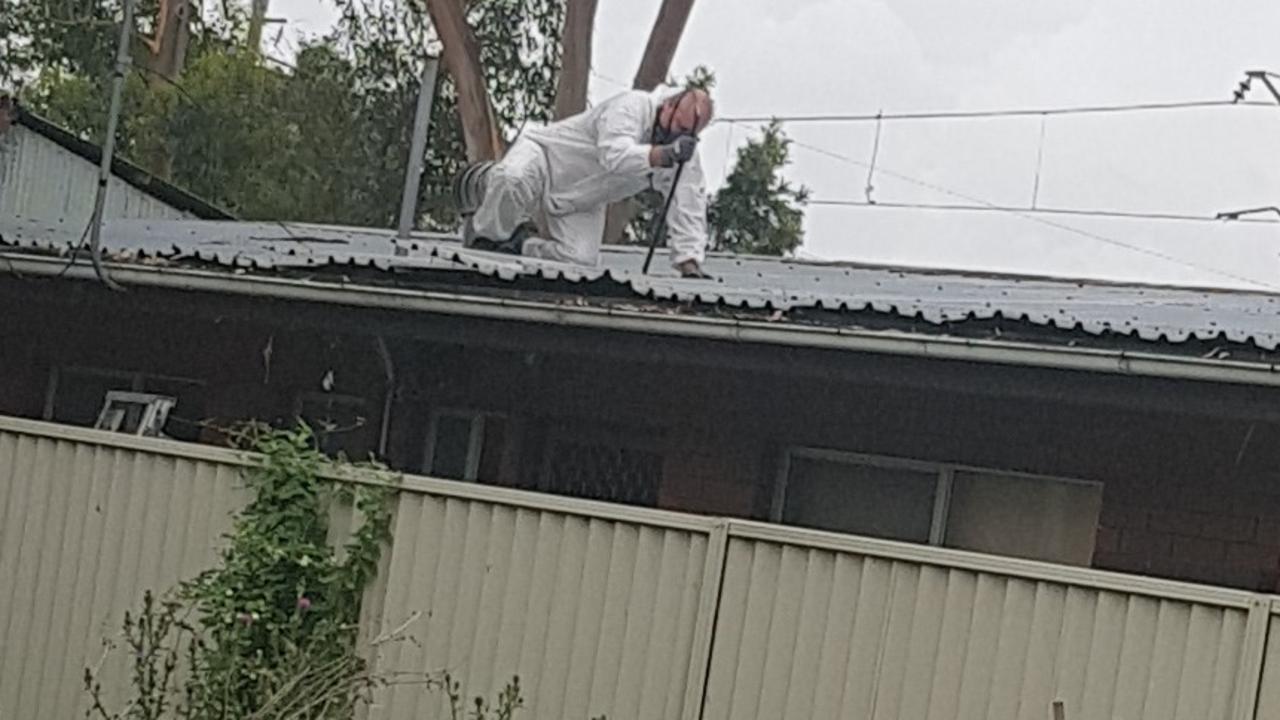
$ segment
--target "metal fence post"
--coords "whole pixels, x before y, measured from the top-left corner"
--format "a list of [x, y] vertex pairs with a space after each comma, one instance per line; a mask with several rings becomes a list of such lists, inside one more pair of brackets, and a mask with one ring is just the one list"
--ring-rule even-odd
[[1262, 688], [1264, 663], [1272, 613], [1272, 596], [1259, 595], [1252, 600], [1246, 622], [1240, 669], [1238, 674], [1233, 716], [1239, 720], [1255, 720]]
[[426, 141], [429, 130], [439, 63], [438, 58], [428, 56], [424, 69], [416, 110], [410, 152], [407, 164], [397, 231], [397, 239], [408, 239], [413, 228], [421, 179], [424, 170]]
[[681, 720], [701, 720], [705, 701], [705, 691], [711, 663], [716, 627], [722, 592], [722, 583], [728, 551], [729, 539], [729, 520], [720, 520], [710, 532], [702, 582], [702, 587], [697, 619], [694, 631], [691, 657]]

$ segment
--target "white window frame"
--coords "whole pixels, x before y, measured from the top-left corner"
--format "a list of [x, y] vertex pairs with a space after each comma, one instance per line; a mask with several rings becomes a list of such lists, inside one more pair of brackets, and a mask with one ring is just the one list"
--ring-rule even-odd
[[1101, 482], [949, 463], [915, 460], [896, 457], [793, 445], [784, 451], [775, 483], [770, 513], [770, 521], [782, 524], [785, 507], [787, 485], [793, 458], [827, 461], [846, 465], [934, 473], [937, 477], [928, 545], [941, 546], [945, 543], [955, 477], [958, 472], [991, 475], [1010, 478], [1087, 486], [1101, 490], [1105, 485]]
[[206, 387], [205, 381], [187, 377], [173, 376], [142, 371], [123, 370], [97, 366], [75, 365], [54, 365], [50, 368], [42, 416], [45, 421], [52, 421], [56, 410], [58, 389], [63, 374], [78, 374], [125, 380], [129, 381], [129, 391], [136, 393], [145, 392], [145, 382], [149, 380], [178, 383], [201, 388]]
[[444, 417], [467, 419], [470, 423], [466, 461], [464, 465], [463, 481], [474, 482], [478, 481], [478, 475], [483, 454], [486, 418], [508, 419], [505, 414], [452, 408], [442, 408], [431, 411], [424, 444], [423, 475], [431, 476], [433, 467], [440, 420]]

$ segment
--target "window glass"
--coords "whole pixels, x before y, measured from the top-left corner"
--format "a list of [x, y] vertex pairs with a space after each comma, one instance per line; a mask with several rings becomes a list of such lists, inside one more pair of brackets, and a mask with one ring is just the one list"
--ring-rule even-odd
[[437, 417], [435, 424], [435, 435], [430, 467], [427, 474], [433, 477], [458, 480], [465, 479], [473, 419], [468, 416], [442, 414]]
[[133, 389], [131, 377], [123, 374], [117, 375], [81, 370], [61, 369], [58, 375], [53, 406], [53, 421], [74, 425], [91, 426], [95, 423], [103, 406], [106, 394], [110, 391], [129, 391]]
[[990, 473], [956, 471], [949, 510], [945, 544], [951, 547], [1010, 556], [1081, 565], [1091, 564], [1102, 498], [1102, 486], [1095, 484], [1057, 481], [1045, 478], [1027, 478]]
[[814, 528], [889, 539], [923, 542], [929, 541], [938, 473], [801, 457], [792, 457], [787, 481], [782, 519], [785, 523]]

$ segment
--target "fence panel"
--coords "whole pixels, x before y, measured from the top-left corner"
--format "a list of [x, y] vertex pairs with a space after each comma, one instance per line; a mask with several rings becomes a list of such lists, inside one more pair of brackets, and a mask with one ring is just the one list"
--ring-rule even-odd
[[[800, 530], [563, 499], [471, 484], [405, 478], [397, 494], [392, 542], [366, 604], [363, 636], [370, 638], [403, 625], [413, 641], [381, 644], [373, 658], [376, 668], [405, 681], [448, 669], [469, 693], [491, 697], [511, 676], [520, 676], [528, 720], [584, 719], [604, 714], [612, 720], [766, 720], [796, 718], [1044, 720], [1054, 699], [1066, 702], [1068, 718], [1231, 720], [1280, 717], [1280, 598]], [[84, 711], [83, 670], [102, 658], [104, 638], [117, 635], [120, 620], [148, 588], [162, 591], [212, 565], [232, 512], [247, 499], [238, 477], [245, 460], [230, 452], [0, 417], [0, 717], [75, 717]], [[370, 717], [396, 720], [442, 717], [443, 696], [406, 681], [378, 695]], [[104, 679], [108, 689], [125, 684], [119, 661]]]
[[[708, 633], [713, 604], [704, 600], [704, 578], [718, 569], [718, 561], [707, 562], [712, 523], [642, 511], [628, 511], [600, 504], [544, 500], [509, 492], [499, 501], [405, 489], [400, 495], [378, 624], [383, 633], [407, 623], [414, 642], [385, 644], [377, 655], [377, 669], [402, 677], [449, 670], [469, 694], [491, 697], [511, 678], [518, 675], [528, 704], [522, 716], [535, 720], [608, 716], [609, 720], [675, 719], [696, 715], [698, 693], [689, 693], [690, 668], [700, 627]], [[370, 716], [377, 718], [442, 717], [443, 697], [419, 685], [402, 683], [382, 695]]]
[[784, 718], [1045, 720], [1055, 699], [1065, 702], [1068, 718], [1239, 720], [1250, 711], [1265, 624], [1249, 620], [1258, 600], [1252, 595], [995, 558], [736, 523], [731, 529], [703, 717], [709, 720]]
[[[102, 434], [31, 423], [38, 433], [14, 431], [28, 425], [6, 419], [0, 429], [0, 604], [0, 718], [69, 718], [82, 716], [88, 699], [83, 686], [84, 669], [102, 661], [105, 639], [117, 637], [125, 610], [136, 610], [146, 589], [161, 593], [214, 563], [220, 536], [230, 528], [230, 514], [244, 501], [236, 465], [120, 446]], [[124, 662], [106, 663], [103, 681], [109, 700], [125, 683]], [[173, 443], [150, 443], [149, 448], [165, 445], [186, 449]], [[86, 441], [107, 438], [110, 444]]]
[[1271, 604], [1271, 613], [1258, 697], [1257, 711], [1255, 717], [1259, 720], [1267, 720], [1280, 717], [1280, 599]]

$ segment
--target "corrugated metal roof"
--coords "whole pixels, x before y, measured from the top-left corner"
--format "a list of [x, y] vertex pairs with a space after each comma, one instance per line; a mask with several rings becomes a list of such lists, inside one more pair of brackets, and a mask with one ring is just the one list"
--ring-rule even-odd
[[[390, 231], [288, 223], [173, 221], [112, 221], [104, 230], [104, 247], [115, 256], [201, 261], [230, 267], [277, 270], [346, 266], [405, 272], [425, 270], [469, 272], [503, 280], [532, 279], [607, 284], [646, 298], [765, 310], [871, 311], [893, 317], [942, 325], [978, 320], [1005, 319], [1099, 335], [1117, 333], [1155, 342], [1180, 343], [1190, 340], [1252, 343], [1269, 352], [1280, 346], [1280, 296], [1258, 292], [1213, 290], [871, 266], [714, 254], [705, 265], [715, 280], [679, 279], [660, 261], [654, 275], [640, 272], [645, 252], [639, 248], [606, 248], [600, 268], [588, 268], [464, 249], [450, 235], [416, 234], [409, 243], [397, 243]], [[0, 239], [7, 244], [60, 250], [79, 243], [79, 228], [0, 219]]]
[[[91, 216], [98, 179], [96, 166], [31, 129], [18, 125], [0, 135], [0, 216], [58, 219], [83, 227]], [[104, 215], [115, 218], [140, 218], [175, 219], [196, 217], [130, 185], [119, 177], [112, 177]]]
[[[84, 223], [91, 213], [101, 154], [101, 147], [19, 106], [1, 105], [0, 112], [13, 113], [13, 124], [0, 133], [0, 217], [19, 216]], [[232, 220], [233, 216], [221, 209], [117, 156], [112, 163], [112, 178], [106, 211], [107, 218], [197, 218], [215, 220]]]

